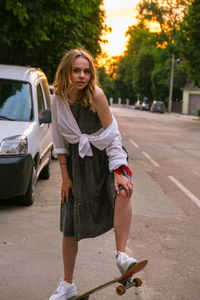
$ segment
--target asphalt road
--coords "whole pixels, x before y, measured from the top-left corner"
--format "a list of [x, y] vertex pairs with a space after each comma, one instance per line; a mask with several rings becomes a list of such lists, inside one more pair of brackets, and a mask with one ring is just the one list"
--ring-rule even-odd
[[[149, 259], [146, 269], [137, 275], [143, 279], [143, 285], [137, 289], [132, 288], [119, 299], [136, 300], [200, 300], [200, 294], [200, 130], [200, 122], [191, 117], [174, 114], [159, 114], [122, 108], [112, 107], [112, 111], [117, 118], [123, 139], [123, 144], [129, 152], [129, 162], [134, 173], [133, 218], [127, 251], [139, 260]], [[51, 178], [46, 181], [39, 180], [36, 187], [36, 197], [34, 205], [30, 207], [22, 207], [11, 201], [0, 201], [0, 300], [45, 300], [49, 297], [62, 277], [61, 234], [59, 230], [60, 178], [58, 163], [55, 159], [51, 165]], [[113, 230], [106, 234], [94, 239], [82, 240], [79, 245], [79, 251], [75, 273], [75, 281], [79, 292], [84, 292], [119, 275], [115, 265], [114, 254], [115, 248]], [[90, 300], [118, 299], [113, 285], [91, 296]]]

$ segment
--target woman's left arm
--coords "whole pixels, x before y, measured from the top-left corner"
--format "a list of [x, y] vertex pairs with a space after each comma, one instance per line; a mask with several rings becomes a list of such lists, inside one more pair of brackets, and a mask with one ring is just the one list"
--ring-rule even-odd
[[[112, 115], [109, 108], [108, 101], [105, 95], [101, 89], [97, 87], [95, 92], [94, 101], [95, 107], [99, 118], [101, 122], [103, 128], [106, 129], [112, 122]], [[118, 174], [114, 172], [114, 184], [116, 192], [119, 193], [119, 185], [122, 185], [124, 188], [128, 197], [130, 197], [132, 193], [133, 185], [131, 181], [123, 175]]]
[[98, 87], [96, 87], [94, 98], [94, 102], [97, 113], [102, 125], [103, 129], [106, 129], [112, 122], [112, 116], [109, 108], [108, 101], [103, 91]]

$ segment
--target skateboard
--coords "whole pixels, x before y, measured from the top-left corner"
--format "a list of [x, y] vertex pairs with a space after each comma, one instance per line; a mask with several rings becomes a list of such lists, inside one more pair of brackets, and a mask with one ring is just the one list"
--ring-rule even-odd
[[135, 264], [131, 267], [129, 269], [125, 274], [119, 277], [114, 279], [99, 286], [81, 295], [71, 298], [71, 300], [85, 300], [89, 298], [89, 294], [90, 295], [98, 291], [111, 285], [115, 283], [120, 283], [120, 284], [116, 289], [116, 293], [119, 295], [123, 295], [126, 291], [128, 289], [134, 286], [137, 287], [141, 286], [142, 282], [143, 281], [139, 278], [134, 278], [132, 281], [132, 276], [137, 273], [144, 269], [148, 262], [148, 260], [144, 260]]

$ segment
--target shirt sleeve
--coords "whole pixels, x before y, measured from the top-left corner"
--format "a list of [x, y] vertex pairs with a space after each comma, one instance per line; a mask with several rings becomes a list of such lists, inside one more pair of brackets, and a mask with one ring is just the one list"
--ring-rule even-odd
[[52, 128], [53, 146], [54, 149], [53, 152], [54, 157], [57, 157], [57, 154], [65, 154], [69, 155], [68, 144], [64, 139], [60, 132], [58, 124], [58, 116], [59, 112], [57, 104], [56, 95], [53, 95], [52, 100]]
[[127, 155], [122, 146], [122, 140], [121, 135], [118, 129], [118, 125], [116, 119], [112, 115], [113, 121], [112, 133], [115, 135], [110, 139], [110, 143], [106, 148], [106, 152], [108, 157], [109, 165], [109, 169], [111, 172], [117, 169], [121, 166], [124, 165], [124, 166], [128, 166]]
[[109, 165], [109, 169], [111, 172], [123, 165], [128, 166], [127, 155], [125, 151], [124, 151], [122, 147], [121, 138], [120, 134], [117, 134], [115, 138], [111, 141], [110, 145], [106, 148], [106, 152], [108, 157]]

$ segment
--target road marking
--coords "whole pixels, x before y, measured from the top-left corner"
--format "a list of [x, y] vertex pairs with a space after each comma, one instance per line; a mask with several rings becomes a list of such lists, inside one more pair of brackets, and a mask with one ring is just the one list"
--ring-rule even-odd
[[193, 194], [182, 184], [172, 176], [168, 176], [168, 178], [178, 186], [186, 195], [200, 207], [200, 200]]
[[130, 143], [132, 144], [137, 148], [139, 148], [139, 146], [131, 139], [129, 139]]
[[160, 167], [160, 165], [149, 156], [146, 152], [142, 152], [146, 158], [148, 158], [152, 164], [156, 167]]

